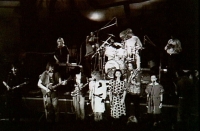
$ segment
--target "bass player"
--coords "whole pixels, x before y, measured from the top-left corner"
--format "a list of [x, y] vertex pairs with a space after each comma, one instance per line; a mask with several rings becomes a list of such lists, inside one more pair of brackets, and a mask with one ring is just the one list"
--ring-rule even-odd
[[20, 121], [21, 113], [20, 115], [22, 108], [22, 88], [26, 83], [23, 78], [21, 74], [20, 76], [19, 68], [18, 64], [14, 63], [12, 64], [11, 65], [11, 70], [8, 75], [7, 80], [8, 81], [3, 81], [3, 83], [6, 87], [7, 88], [6, 95], [6, 106], [8, 113], [9, 121], [13, 121], [18, 122]]

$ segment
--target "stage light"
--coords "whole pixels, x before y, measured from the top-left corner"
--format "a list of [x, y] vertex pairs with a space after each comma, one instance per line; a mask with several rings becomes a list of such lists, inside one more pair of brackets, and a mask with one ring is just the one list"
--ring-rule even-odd
[[90, 12], [88, 13], [88, 17], [90, 20], [97, 21], [103, 21], [101, 20], [105, 19], [105, 18], [104, 14], [106, 14], [101, 11], [93, 11], [95, 12]]

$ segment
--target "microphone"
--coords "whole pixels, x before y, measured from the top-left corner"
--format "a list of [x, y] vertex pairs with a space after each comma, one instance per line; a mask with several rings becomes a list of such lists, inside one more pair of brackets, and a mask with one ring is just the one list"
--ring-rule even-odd
[[153, 87], [155, 85], [155, 81], [153, 81]]
[[115, 37], [113, 34], [107, 34], [110, 36]]
[[117, 17], [116, 19], [115, 17], [116, 21], [116, 26], [118, 27]]

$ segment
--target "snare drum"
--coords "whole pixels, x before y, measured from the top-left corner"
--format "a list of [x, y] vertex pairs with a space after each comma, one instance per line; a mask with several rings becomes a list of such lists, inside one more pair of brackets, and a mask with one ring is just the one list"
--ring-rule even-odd
[[114, 72], [116, 69], [120, 69], [120, 65], [114, 60], [109, 60], [105, 65], [105, 73], [106, 73], [108, 78], [114, 78], [114, 75], [113, 77]]
[[114, 46], [121, 48], [123, 44], [118, 42], [116, 42], [115, 41]]
[[116, 48], [115, 48], [111, 46], [107, 46], [106, 48], [105, 46], [105, 56], [109, 57], [108, 58], [108, 60], [113, 60], [115, 58], [116, 52]]

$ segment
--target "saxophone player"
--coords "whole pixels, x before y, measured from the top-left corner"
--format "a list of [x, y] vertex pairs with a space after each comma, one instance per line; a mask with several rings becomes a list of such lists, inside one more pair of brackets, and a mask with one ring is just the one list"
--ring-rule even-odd
[[139, 107], [140, 91], [140, 77], [141, 79], [139, 69], [136, 68], [136, 64], [132, 62], [130, 62], [128, 63], [127, 80], [127, 89], [126, 104], [126, 108], [127, 116], [129, 117], [128, 120], [128, 124], [131, 120], [131, 122], [138, 122], [139, 118]]

